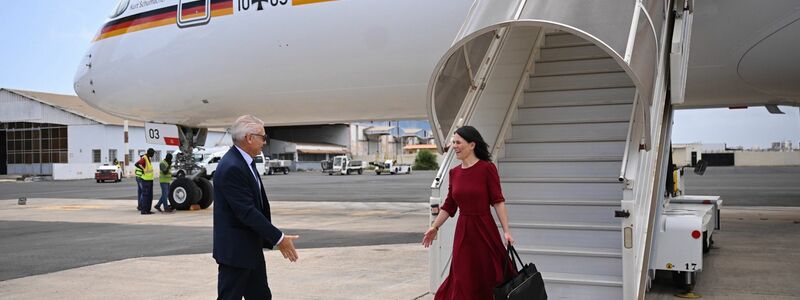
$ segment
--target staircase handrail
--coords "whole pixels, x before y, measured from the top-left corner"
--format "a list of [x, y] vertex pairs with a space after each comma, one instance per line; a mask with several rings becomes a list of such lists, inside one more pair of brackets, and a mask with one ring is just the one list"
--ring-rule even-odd
[[627, 165], [629, 157], [630, 147], [633, 129], [635, 123], [634, 121], [637, 110], [638, 95], [638, 91], [634, 97], [631, 111], [625, 143], [621, 165], [619, 179], [620, 182], [627, 182], [626, 174], [628, 166]]
[[492, 148], [491, 156], [496, 159], [500, 150], [505, 143], [505, 137], [513, 119], [515, 109], [518, 105], [519, 100], [522, 96], [530, 74], [533, 72], [535, 59], [539, 55], [541, 43], [544, 41], [544, 30], [540, 30], [528, 59], [523, 73], [517, 85], [513, 100], [511, 101], [496, 139]]
[[[449, 147], [452, 143], [452, 136], [456, 129], [468, 123], [472, 116], [477, 106], [487, 78], [490, 73], [492, 64], [486, 62], [494, 62], [499, 52], [500, 46], [504, 41], [509, 28], [501, 28], [497, 30], [496, 37], [492, 41], [475, 75], [470, 77], [470, 89], [465, 98], [460, 109], [455, 118], [456, 120], [448, 131], [446, 136], [442, 137], [444, 140], [442, 144], [445, 152], [441, 165], [431, 185], [431, 190], [439, 190], [444, 178], [452, 165], [454, 152]], [[467, 68], [473, 68], [466, 59]], [[467, 51], [465, 47], [463, 51]]]

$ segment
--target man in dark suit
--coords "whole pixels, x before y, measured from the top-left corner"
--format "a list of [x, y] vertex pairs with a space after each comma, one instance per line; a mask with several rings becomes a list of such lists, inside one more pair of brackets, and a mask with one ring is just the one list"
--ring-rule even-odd
[[214, 200], [213, 256], [218, 264], [218, 299], [272, 299], [271, 292], [268, 286], [263, 248], [271, 249], [276, 246], [286, 258], [293, 262], [297, 260], [298, 256], [293, 243], [299, 236], [285, 235], [271, 223], [270, 209], [267, 197], [253, 158], [259, 154], [266, 141], [263, 121], [250, 115], [238, 117], [230, 130], [235, 145], [219, 161], [214, 178]]

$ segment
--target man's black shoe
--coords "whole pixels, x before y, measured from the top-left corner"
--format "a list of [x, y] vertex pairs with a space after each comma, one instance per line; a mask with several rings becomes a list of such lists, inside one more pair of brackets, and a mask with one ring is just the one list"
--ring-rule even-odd
[[151, 211], [142, 211], [141, 214], [144, 215], [155, 214]]
[[163, 213], [164, 211], [159, 207], [158, 206], [154, 207], [156, 210]]

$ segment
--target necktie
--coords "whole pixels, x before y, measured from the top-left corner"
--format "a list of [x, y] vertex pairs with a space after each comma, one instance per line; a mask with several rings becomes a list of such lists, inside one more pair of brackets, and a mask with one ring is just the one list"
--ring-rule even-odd
[[[262, 205], [263, 200], [261, 198], [261, 194], [260, 192], [261, 188], [260, 183], [257, 177], [253, 179], [255, 179], [257, 184], [258, 190], [256, 199], [259, 208], [263, 208], [263, 203]], [[252, 171], [255, 177], [258, 172], [255, 163], [255, 161], [252, 161], [250, 165]]]

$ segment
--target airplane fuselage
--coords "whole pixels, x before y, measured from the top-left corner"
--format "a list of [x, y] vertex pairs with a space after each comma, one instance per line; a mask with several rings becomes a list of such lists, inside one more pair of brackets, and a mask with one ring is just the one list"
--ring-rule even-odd
[[75, 90], [84, 101], [104, 111], [132, 120], [177, 124], [192, 127], [227, 126], [237, 116], [248, 113], [261, 117], [268, 125], [312, 124], [353, 121], [426, 117], [425, 92], [434, 66], [453, 41], [473, 0], [424, 1], [360, 0], [341, 1], [289, 0], [254, 1], [247, 0], [151, 1], [122, 1], [118, 16], [110, 18], [97, 35], [75, 75]]

